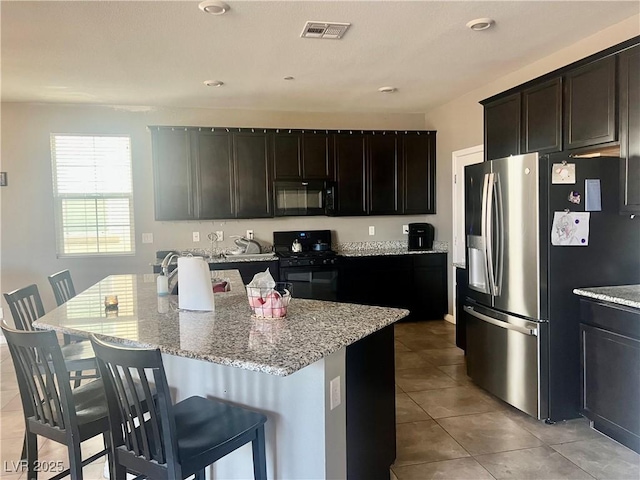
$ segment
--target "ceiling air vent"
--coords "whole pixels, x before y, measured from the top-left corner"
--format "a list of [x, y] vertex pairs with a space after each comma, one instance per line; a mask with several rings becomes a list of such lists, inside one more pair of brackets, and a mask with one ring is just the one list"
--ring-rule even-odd
[[312, 21], [308, 21], [302, 31], [301, 37], [308, 38], [335, 39], [340, 39], [351, 25], [350, 23], [324, 22]]

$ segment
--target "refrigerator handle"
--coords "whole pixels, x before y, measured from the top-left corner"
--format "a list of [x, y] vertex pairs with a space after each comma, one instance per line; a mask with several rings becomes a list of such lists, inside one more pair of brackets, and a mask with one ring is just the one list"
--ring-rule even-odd
[[495, 173], [494, 189], [495, 193], [495, 200], [497, 220], [496, 227], [497, 249], [495, 263], [495, 273], [493, 291], [493, 295], [498, 296], [500, 295], [503, 272], [504, 248], [505, 243], [504, 240], [505, 231], [504, 224], [504, 212], [502, 194], [502, 189], [500, 183], [500, 177], [499, 173]]
[[516, 331], [523, 334], [531, 336], [538, 336], [538, 328], [529, 328], [508, 323], [491, 317], [478, 312], [471, 306], [464, 306], [463, 309], [465, 312], [483, 321], [499, 327], [504, 329]]
[[492, 294], [492, 286], [489, 272], [491, 267], [491, 264], [488, 258], [488, 244], [490, 237], [488, 234], [490, 225], [489, 223], [490, 209], [490, 202], [489, 198], [491, 186], [492, 173], [488, 173], [484, 175], [483, 181], [482, 200], [481, 224], [482, 251], [484, 266], [484, 277], [486, 288], [486, 293]]
[[486, 204], [484, 220], [485, 220], [484, 229], [485, 242], [486, 246], [487, 270], [489, 291], [491, 296], [495, 296], [496, 294], [495, 272], [494, 263], [494, 255], [493, 214], [495, 187], [495, 172], [487, 174], [488, 179]]

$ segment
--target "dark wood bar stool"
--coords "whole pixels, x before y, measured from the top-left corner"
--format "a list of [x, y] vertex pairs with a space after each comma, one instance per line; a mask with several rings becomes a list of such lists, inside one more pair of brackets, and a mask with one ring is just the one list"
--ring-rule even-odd
[[[20, 330], [27, 331], [33, 331], [32, 323], [45, 314], [43, 304], [36, 284], [32, 285], [3, 294], [8, 304], [14, 320], [15, 327]], [[77, 372], [70, 377], [75, 380], [75, 387], [79, 386], [82, 379], [94, 378], [98, 378], [98, 373], [83, 373], [88, 370], [96, 370], [95, 356], [89, 342], [81, 342], [79, 343], [71, 343], [61, 347], [62, 355], [69, 371]]]
[[62, 305], [70, 299], [76, 296], [75, 288], [69, 270], [64, 270], [48, 276], [48, 279], [53, 291], [58, 306]]
[[[36, 479], [38, 454], [37, 434], [68, 446], [70, 468], [53, 476], [51, 480], [56, 480], [70, 474], [72, 480], [83, 480], [82, 467], [107, 454], [111, 455], [108, 415], [102, 380], [98, 379], [74, 389], [70, 388], [70, 379], [56, 334], [51, 331], [22, 331], [9, 328], [4, 321], [1, 329], [7, 341], [16, 372], [24, 416], [25, 424], [26, 455], [28, 470], [28, 480]], [[104, 433], [105, 449], [82, 461], [81, 442]]]
[[[115, 463], [112, 467], [118, 479], [125, 478], [125, 471], [155, 479], [173, 480], [186, 478], [194, 474], [197, 480], [205, 480], [205, 468], [243, 445], [252, 442], [254, 475], [257, 480], [266, 480], [266, 467], [264, 425], [267, 418], [259, 413], [222, 402], [197, 396], [172, 404], [160, 349], [132, 349], [105, 343], [92, 336], [91, 339], [105, 390], [112, 433], [114, 453], [112, 457]], [[129, 392], [136, 392], [129, 386], [135, 381], [140, 381], [145, 396], [131, 398]], [[150, 382], [154, 383], [157, 391], [157, 402], [151, 401]], [[144, 403], [150, 406], [148, 415], [142, 416], [140, 406]]]
[[[59, 307], [72, 298], [76, 296], [75, 288], [71, 276], [69, 269], [63, 270], [47, 277], [53, 291], [56, 303]], [[73, 342], [88, 341], [88, 340], [82, 337], [67, 334], [63, 334], [64, 341], [65, 345], [69, 344]], [[81, 375], [81, 372], [76, 372], [77, 376]]]

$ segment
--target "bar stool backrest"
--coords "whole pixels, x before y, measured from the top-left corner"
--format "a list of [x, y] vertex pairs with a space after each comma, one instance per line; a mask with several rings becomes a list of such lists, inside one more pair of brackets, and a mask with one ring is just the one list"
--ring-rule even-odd
[[33, 330], [32, 323], [36, 320], [44, 315], [44, 307], [36, 285], [34, 284], [3, 294], [9, 306], [14, 322], [16, 329], [29, 331]]
[[76, 296], [76, 292], [74, 286], [69, 270], [64, 270], [48, 276], [48, 279], [53, 291], [58, 306], [62, 305], [70, 299]]
[[[178, 456], [176, 428], [172, 402], [160, 351], [159, 349], [133, 349], [121, 347], [103, 342], [92, 335], [91, 340], [100, 373], [104, 383], [116, 461], [121, 464], [151, 478], [182, 478]], [[134, 385], [137, 381], [142, 388], [136, 389]]]
[[75, 408], [68, 402], [72, 397], [69, 377], [55, 331], [21, 331], [10, 328], [6, 323], [2, 321], [1, 329], [7, 341], [16, 372], [25, 418], [35, 421], [47, 428], [57, 430], [59, 438], [63, 438], [65, 434], [65, 429], [77, 424]]

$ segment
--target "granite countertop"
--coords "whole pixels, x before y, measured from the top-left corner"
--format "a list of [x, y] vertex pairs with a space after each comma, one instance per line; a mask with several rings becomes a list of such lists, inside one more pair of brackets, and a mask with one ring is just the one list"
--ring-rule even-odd
[[389, 256], [394, 255], [448, 253], [448, 246], [446, 242], [442, 242], [434, 241], [433, 248], [429, 250], [409, 251], [406, 242], [402, 241], [381, 241], [377, 242], [354, 242], [338, 244], [334, 248], [340, 256], [351, 257], [378, 256]]
[[[210, 264], [242, 263], [249, 262], [268, 262], [278, 260], [278, 257], [272, 253], [267, 254], [245, 255], [229, 255], [225, 257], [216, 257], [210, 258], [206, 255], [193, 255], [196, 256], [202, 256]], [[162, 259], [155, 259], [157, 260], [149, 265], [159, 267], [162, 265]], [[170, 265], [177, 265], [177, 260], [175, 259], [171, 261]]]
[[[237, 270], [214, 271], [214, 277], [229, 279], [232, 291], [215, 294], [215, 312], [194, 312], [178, 310], [178, 296], [157, 297], [155, 280], [146, 283], [143, 275], [114, 275], [108, 277], [34, 322], [35, 327], [87, 337], [91, 332], [105, 340], [136, 347], [157, 348], [166, 353], [279, 376], [289, 375], [393, 323], [409, 314], [408, 310], [292, 298], [287, 315], [281, 319], [260, 319], [252, 315], [241, 278]], [[116, 313], [105, 312], [103, 304], [104, 295], [118, 294], [119, 307]]]
[[585, 297], [612, 303], [640, 309], [640, 285], [626, 285], [622, 286], [596, 287], [574, 289], [572, 293]]

